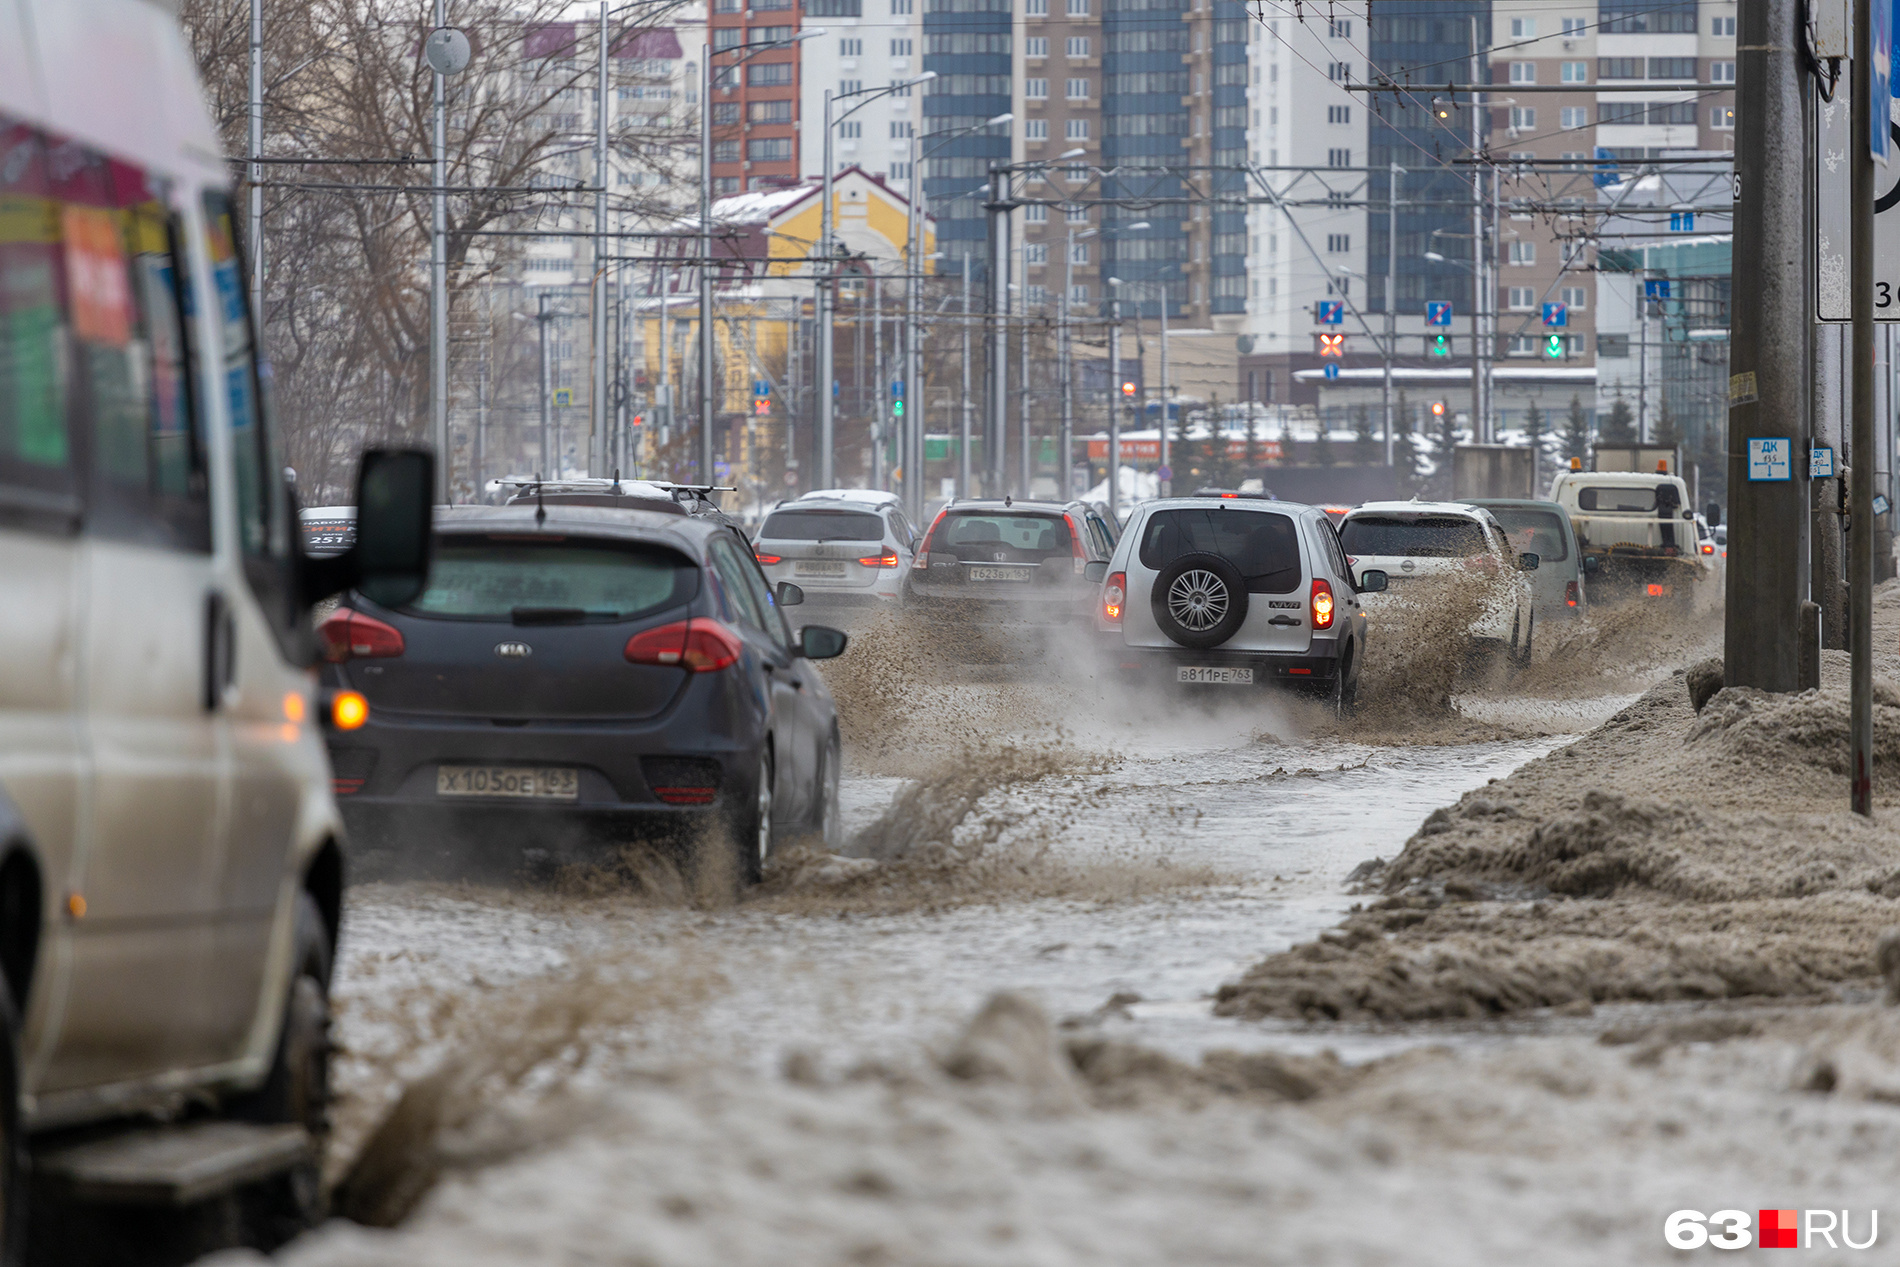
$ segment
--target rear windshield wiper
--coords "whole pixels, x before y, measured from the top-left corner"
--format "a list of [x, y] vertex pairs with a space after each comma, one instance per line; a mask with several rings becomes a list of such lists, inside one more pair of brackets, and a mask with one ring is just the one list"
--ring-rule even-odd
[[590, 614], [584, 609], [573, 607], [534, 607], [518, 606], [511, 609], [511, 618], [515, 625], [539, 625], [573, 623], [582, 623]]

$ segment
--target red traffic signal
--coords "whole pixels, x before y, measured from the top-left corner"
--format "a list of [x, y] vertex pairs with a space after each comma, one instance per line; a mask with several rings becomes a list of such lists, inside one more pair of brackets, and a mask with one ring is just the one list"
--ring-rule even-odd
[[1445, 414], [1446, 407], [1444, 401], [1434, 401], [1431, 406], [1431, 410], [1434, 417], [1441, 417]]
[[1340, 333], [1318, 335], [1321, 357], [1343, 358], [1344, 350], [1344, 334]]
[[1137, 384], [1131, 380], [1124, 380], [1121, 385], [1121, 392], [1126, 397], [1132, 397], [1136, 394], [1137, 388]]
[[755, 398], [755, 416], [768, 416], [770, 413], [770, 403], [768, 398], [763, 397]]

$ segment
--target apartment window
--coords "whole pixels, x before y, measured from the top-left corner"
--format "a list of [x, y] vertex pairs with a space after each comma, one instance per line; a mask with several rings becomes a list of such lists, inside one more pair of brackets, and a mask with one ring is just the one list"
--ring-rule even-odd
[[1520, 335], [1514, 335], [1509, 339], [1507, 355], [1515, 357], [1526, 357], [1536, 355], [1539, 349], [1537, 345], [1542, 342], [1542, 336]]
[[1349, 124], [1351, 120], [1351, 106], [1328, 106], [1327, 111], [1327, 120], [1329, 124]]
[[1344, 19], [1334, 19], [1329, 22], [1329, 37], [1337, 39], [1350, 39], [1352, 32], [1352, 24], [1350, 20]]
[[1587, 30], [1587, 24], [1586, 19], [1579, 17], [1563, 17], [1561, 21], [1561, 31], [1564, 38], [1579, 38], [1585, 35]]
[[838, 125], [840, 139], [862, 139], [862, 122], [857, 120], [845, 120]]
[[1732, 84], [1736, 82], [1736, 63], [1732, 61], [1711, 61], [1709, 79], [1710, 83], [1727, 83]]
[[1085, 303], [1089, 301], [1089, 287], [1084, 284], [1077, 284], [1071, 287], [1070, 299], [1074, 303]]
[[1584, 311], [1587, 307], [1587, 287], [1563, 287], [1560, 292], [1562, 301], [1570, 311]]
[[763, 64], [747, 64], [747, 85], [754, 87], [781, 86], [790, 85], [793, 81], [794, 64], [788, 62]]
[[1347, 62], [1333, 62], [1328, 65], [1329, 79], [1335, 82], [1348, 83], [1352, 81], [1352, 64]]
[[1724, 131], [1733, 131], [1735, 126], [1735, 109], [1731, 106], [1716, 106], [1711, 109], [1710, 120], [1710, 127], [1715, 130]]
[[1643, 124], [1647, 116], [1647, 108], [1644, 103], [1624, 100], [1599, 103], [1599, 123], [1607, 125], [1628, 124]]
[[1048, 247], [1043, 243], [1032, 243], [1025, 246], [1025, 260], [1028, 265], [1043, 265], [1047, 263]]
[[715, 162], [729, 162], [740, 161], [740, 143], [736, 140], [715, 140], [713, 156]]
[[1510, 310], [1517, 311], [1525, 311], [1533, 309], [1535, 305], [1535, 293], [1532, 287], [1508, 287], [1507, 292], [1507, 305]]
[[1087, 118], [1067, 119], [1065, 127], [1065, 139], [1072, 141], [1084, 141], [1089, 139], [1090, 123]]
[[1068, 182], [1074, 184], [1085, 183], [1088, 179], [1088, 167], [1081, 165], [1072, 165], [1065, 169], [1064, 175]]
[[1035, 100], [1047, 99], [1047, 80], [1043, 78], [1025, 78], [1024, 83], [1024, 94], [1026, 99]]
[[1644, 70], [1643, 59], [1631, 57], [1620, 57], [1616, 58], [1598, 58], [1598, 80], [1627, 80], [1642, 79]]
[[1328, 166], [1336, 168], [1344, 168], [1352, 165], [1352, 154], [1350, 148], [1331, 148], [1327, 150], [1328, 158]]
[[1038, 224], [1047, 222], [1048, 206], [1036, 204], [1025, 207], [1025, 218], [1027, 223]]
[[1528, 61], [1514, 61], [1509, 64], [1509, 82], [1513, 84], [1533, 84], [1537, 83], [1536, 63]]
[[889, 133], [890, 139], [911, 139], [914, 135], [914, 123], [907, 121], [892, 121], [889, 125]]
[[792, 159], [793, 138], [755, 138], [747, 142], [747, 159], [756, 162], [786, 162]]
[[1589, 123], [1589, 113], [1587, 107], [1561, 107], [1560, 112], [1560, 119], [1561, 127], [1567, 130], [1585, 128]]
[[1509, 127], [1514, 130], [1527, 130], [1534, 129], [1536, 125], [1536, 111], [1534, 107], [1511, 107], [1509, 114]]
[[1065, 0], [1065, 11], [1068, 16], [1088, 16], [1090, 12], [1090, 0]]
[[1736, 18], [1732, 16], [1716, 16], [1711, 19], [1711, 35], [1720, 38], [1734, 38], [1736, 34]]
[[1044, 37], [1030, 37], [1025, 39], [1025, 57], [1030, 58], [1046, 58], [1048, 51], [1048, 39]]
[[1044, 119], [1031, 119], [1026, 121], [1025, 139], [1031, 141], [1042, 141], [1048, 139], [1048, 121]]
[[1520, 266], [1534, 265], [1536, 261], [1536, 242], [1521, 239], [1510, 241], [1508, 251], [1509, 264]]
[[1569, 83], [1583, 84], [1588, 82], [1588, 63], [1583, 61], [1564, 61], [1560, 67], [1560, 82]]
[[1648, 78], [1652, 80], [1695, 80], [1697, 71], [1696, 58], [1648, 58]]
[[909, 38], [895, 38], [890, 41], [890, 54], [894, 57], [911, 57], [913, 52], [913, 41]]
[[738, 103], [714, 103], [713, 108], [712, 122], [716, 126], [739, 124], [740, 118], [740, 107]]
[[748, 103], [747, 108], [748, 121], [757, 124], [788, 124], [792, 122], [792, 101], [788, 100], [756, 101]]
[[1624, 333], [1599, 333], [1597, 337], [1597, 353], [1599, 358], [1624, 359], [1629, 357], [1629, 336]]
[[1025, 16], [1038, 17], [1047, 16], [1048, 11], [1047, 0], [1026, 0], [1025, 7]]
[[1071, 204], [1065, 207], [1065, 221], [1069, 223], [1088, 223], [1089, 213], [1087, 206]]
[[1027, 302], [1032, 305], [1040, 305], [1047, 303], [1047, 291], [1045, 287], [1038, 285], [1031, 285], [1026, 290]]
[[1069, 78], [1066, 82], [1066, 97], [1070, 100], [1080, 100], [1087, 99], [1090, 94], [1090, 81], [1086, 78]]
[[1350, 279], [1345, 277], [1339, 277], [1328, 281], [1327, 288], [1328, 296], [1348, 297], [1350, 293]]
[[840, 40], [840, 51], [842, 57], [858, 57], [862, 55], [862, 40], [858, 38], [846, 38]]
[[1075, 242], [1070, 245], [1069, 262], [1073, 264], [1088, 264], [1090, 244], [1086, 242]]
[[908, 16], [912, 14], [914, 0], [891, 0], [890, 13], [895, 16]]
[[1665, 124], [1692, 125], [1696, 122], [1696, 109], [1694, 101], [1684, 102], [1653, 102], [1649, 104], [1647, 116], [1649, 123], [1653, 125]]
[[[745, 42], [745, 33], [743, 28], [734, 26], [714, 29], [713, 40], [715, 50], [729, 49]], [[562, 92], [562, 99], [567, 99], [571, 90]]]
[[862, 91], [862, 81], [858, 79], [841, 79], [838, 96], [847, 96], [854, 95]]
[[715, 177], [713, 192], [718, 195], [729, 195], [741, 192], [741, 183], [738, 177], [724, 176], [726, 177]]
[[1536, 18], [1515, 17], [1510, 19], [1510, 34], [1513, 39], [1531, 39], [1536, 37]]
[[1091, 42], [1089, 37], [1069, 37], [1066, 42], [1066, 57], [1073, 59], [1085, 59], [1091, 56]]
[[1328, 253], [1348, 253], [1351, 249], [1351, 238], [1349, 234], [1327, 234], [1326, 239], [1326, 249]]
[[1559, 156], [1565, 166], [1565, 170], [1575, 171], [1583, 169], [1583, 161], [1590, 156], [1584, 152], [1572, 151], [1564, 151]]

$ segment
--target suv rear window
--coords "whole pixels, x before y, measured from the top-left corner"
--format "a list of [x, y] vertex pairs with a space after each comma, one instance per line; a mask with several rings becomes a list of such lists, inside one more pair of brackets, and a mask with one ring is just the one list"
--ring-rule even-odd
[[782, 510], [769, 515], [758, 535], [761, 539], [815, 541], [838, 540], [863, 541], [882, 541], [884, 534], [882, 521], [876, 514], [841, 510]]
[[1519, 508], [1494, 506], [1489, 509], [1504, 528], [1514, 553], [1533, 552], [1538, 554], [1542, 563], [1562, 561], [1568, 558], [1567, 538], [1561, 518], [1553, 512]]
[[1350, 556], [1405, 556], [1431, 558], [1456, 558], [1489, 553], [1482, 526], [1476, 520], [1451, 516], [1390, 517], [1386, 516], [1348, 517], [1341, 529], [1341, 542]]
[[[1062, 515], [997, 512], [952, 512], [943, 518], [931, 540], [932, 550], [954, 553], [963, 558], [966, 553], [1001, 546], [1018, 553], [1068, 556], [1074, 551], [1068, 523]], [[988, 555], [974, 556], [987, 560]]]
[[1578, 490], [1579, 509], [1588, 511], [1646, 513], [1657, 510], [1657, 496], [1655, 487], [1585, 487]]
[[633, 619], [690, 601], [698, 591], [699, 568], [681, 554], [666, 547], [563, 539], [535, 542], [449, 535], [437, 538], [427, 588], [404, 610], [420, 616], [508, 621], [527, 613], [540, 620], [620, 621]]
[[1228, 560], [1242, 573], [1248, 593], [1289, 593], [1298, 589], [1302, 576], [1302, 559], [1294, 521], [1284, 514], [1222, 508], [1165, 510], [1154, 513], [1145, 527], [1138, 556], [1144, 567], [1158, 571], [1186, 553], [1211, 553]]

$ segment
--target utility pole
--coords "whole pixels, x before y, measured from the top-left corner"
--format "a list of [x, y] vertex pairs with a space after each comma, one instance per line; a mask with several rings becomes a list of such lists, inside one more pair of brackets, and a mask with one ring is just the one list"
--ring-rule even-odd
[[607, 240], [608, 192], [609, 30], [608, 7], [604, 0], [599, 7], [599, 30], [596, 150], [596, 184], [594, 223], [593, 316], [593, 381], [590, 404], [589, 475], [602, 477], [606, 472], [608, 420], [608, 369]]
[[1108, 504], [1111, 518], [1119, 525], [1120, 406], [1120, 286], [1116, 279], [1110, 278], [1108, 283], [1111, 288], [1109, 342], [1108, 425]]
[[905, 438], [903, 494], [907, 514], [913, 524], [922, 521], [927, 494], [924, 488], [925, 466], [925, 395], [920, 376], [921, 305], [924, 273], [923, 230], [924, 217], [921, 166], [916, 129], [913, 125], [909, 155], [910, 192], [907, 223], [909, 248], [907, 254], [903, 366], [906, 411], [901, 430]]
[[1057, 484], [1062, 499], [1066, 501], [1076, 496], [1073, 477], [1073, 391], [1070, 334], [1070, 295], [1073, 279], [1074, 231], [1071, 227], [1067, 233], [1067, 253], [1065, 257], [1065, 279], [1058, 305], [1058, 353], [1060, 384], [1060, 433], [1057, 456], [1060, 466]]
[[[1171, 297], [1165, 264], [1160, 281], [1161, 298], [1160, 311], [1160, 357], [1159, 364], [1161, 383], [1160, 466], [1167, 470], [1170, 460], [1170, 432], [1172, 392], [1169, 376], [1168, 343], [1168, 320]], [[1171, 478], [1159, 482], [1160, 496], [1170, 496]], [[1218, 418], [1211, 421], [1216, 444], [1225, 443], [1221, 440]]]
[[960, 417], [958, 498], [972, 497], [972, 374], [970, 253], [966, 250], [962, 257], [962, 357], [962, 384]]
[[1009, 225], [1007, 199], [1009, 174], [1004, 167], [992, 167], [990, 175], [990, 299], [989, 310], [991, 331], [990, 386], [986, 440], [987, 494], [1001, 497], [1006, 486], [1006, 463], [1004, 453], [1007, 431], [1008, 384], [1008, 336]]
[[833, 92], [828, 88], [823, 91], [822, 193], [816, 294], [819, 378], [817, 446], [818, 488], [834, 488], [833, 444], [835, 421], [833, 324], [835, 299], [835, 283], [833, 237], [833, 166], [831, 104]]
[[[1482, 111], [1474, 91], [1470, 104], [1470, 150], [1472, 158], [1472, 228], [1474, 286], [1472, 319], [1473, 341], [1472, 366], [1472, 439], [1474, 443], [1488, 443], [1484, 373], [1485, 335], [1484, 316], [1486, 283], [1483, 199], [1483, 164], [1477, 161], [1482, 154]], [[1470, 52], [1467, 80], [1474, 86], [1483, 82], [1477, 18], [1473, 15], [1469, 20]]]
[[1849, 565], [1851, 684], [1850, 718], [1851, 806], [1855, 813], [1872, 818], [1873, 721], [1872, 716], [1872, 591], [1876, 579], [1872, 551], [1874, 536], [1873, 492], [1877, 474], [1875, 403], [1874, 251], [1875, 159], [1869, 144], [1876, 126], [1883, 135], [1883, 153], [1892, 145], [1884, 136], [1889, 130], [1890, 97], [1883, 84], [1877, 101], [1875, 90], [1872, 4], [1888, 0], [1863, 0], [1853, 7], [1852, 139], [1848, 147], [1851, 181], [1850, 249], [1852, 342], [1851, 347], [1852, 422]]
[[1394, 161], [1390, 166], [1388, 197], [1388, 262], [1385, 301], [1385, 338], [1382, 392], [1384, 431], [1385, 465], [1394, 466], [1394, 429], [1393, 362], [1396, 354], [1397, 314], [1396, 284], [1397, 280], [1396, 260], [1398, 248], [1398, 216], [1403, 169]]
[[539, 439], [540, 477], [550, 479], [558, 478], [551, 442], [550, 411], [550, 365], [548, 341], [548, 324], [551, 319], [549, 308], [549, 296], [543, 291], [538, 297], [537, 327], [539, 339]]
[[700, 417], [697, 482], [709, 485], [717, 483], [714, 474], [714, 359], [711, 196], [712, 112], [711, 38], [709, 32], [701, 60], [701, 151], [699, 263], [700, 391]]
[[[891, 397], [887, 399], [881, 307], [881, 282], [874, 268], [869, 279], [873, 301], [872, 341], [873, 349], [873, 414], [871, 432], [873, 443], [872, 488], [883, 489], [886, 482], [885, 438], [890, 412]], [[898, 449], [898, 463], [904, 463], [903, 445], [900, 437]]]
[[[251, 309], [254, 322], [261, 338], [264, 323], [263, 238], [263, 169], [261, 163], [254, 161], [249, 164], [250, 259]], [[263, 129], [263, 31], [262, 0], [251, 0], [250, 17], [250, 61], [248, 110], [250, 155], [254, 159], [261, 157]]]
[[[433, 176], [435, 188], [432, 200], [431, 267], [431, 436], [437, 457], [435, 465], [435, 499], [440, 505], [449, 502], [451, 467], [448, 430], [446, 204], [446, 77], [437, 70], [433, 74]], [[446, 26], [446, 0], [434, 0], [435, 29]]]
[[[1729, 556], [1725, 618], [1725, 684], [1782, 692], [1799, 690], [1801, 605], [1808, 595], [1807, 472], [1800, 455], [1810, 434], [1808, 347], [1811, 246], [1805, 229], [1804, 98], [1800, 53], [1789, 33], [1798, 31], [1800, 0], [1757, 0], [1739, 5], [1734, 274], [1748, 289], [1748, 299], [1733, 306], [1728, 420]], [[1750, 480], [1749, 441], [1788, 441], [1792, 468], [1788, 480]], [[1865, 130], [1854, 133], [1853, 147], [1865, 148]]]
[[[1020, 482], [1018, 496], [1026, 500], [1031, 496], [1032, 456], [1030, 409], [1028, 304], [1026, 283], [1019, 283], [1017, 292], [1020, 301], [1021, 323], [1019, 327], [1017, 372], [1019, 391], [1018, 397]], [[1026, 242], [1017, 248], [1024, 257], [1020, 262], [1019, 276], [1027, 278], [1026, 246]]]

